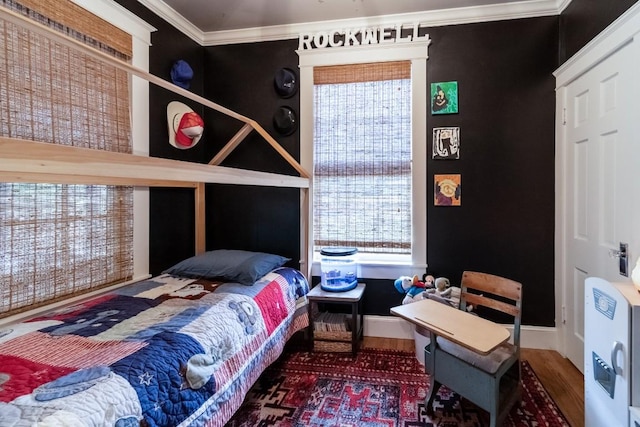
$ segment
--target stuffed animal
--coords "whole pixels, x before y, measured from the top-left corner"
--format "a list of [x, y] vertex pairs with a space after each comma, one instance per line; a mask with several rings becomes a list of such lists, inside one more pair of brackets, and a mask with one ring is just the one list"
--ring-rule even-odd
[[421, 300], [426, 298], [425, 291], [425, 283], [418, 280], [418, 276], [414, 275], [413, 277], [409, 276], [402, 276], [394, 281], [394, 287], [401, 293], [405, 294], [402, 304], [407, 304], [412, 302]]
[[[435, 288], [426, 290], [425, 297], [451, 306], [459, 309], [461, 292], [460, 288], [451, 286], [448, 278], [440, 277], [435, 280]], [[466, 310], [470, 312], [474, 309], [472, 305], [467, 305]]]
[[426, 275], [425, 277], [424, 275], [424, 280], [425, 286], [426, 288], [430, 288], [434, 287], [435, 280], [434, 276], [430, 275]]
[[451, 296], [452, 290], [449, 279], [444, 277], [440, 277], [435, 280], [435, 288], [426, 291], [430, 293], [434, 293], [439, 296], [443, 298], [448, 298]]

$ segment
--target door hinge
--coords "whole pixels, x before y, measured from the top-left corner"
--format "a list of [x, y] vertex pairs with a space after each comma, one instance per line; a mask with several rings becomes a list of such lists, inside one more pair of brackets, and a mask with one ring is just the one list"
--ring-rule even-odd
[[563, 108], [562, 124], [565, 125], [566, 125], [567, 121], [567, 109], [565, 108]]
[[562, 324], [566, 324], [566, 306], [563, 305], [561, 311], [561, 320]]

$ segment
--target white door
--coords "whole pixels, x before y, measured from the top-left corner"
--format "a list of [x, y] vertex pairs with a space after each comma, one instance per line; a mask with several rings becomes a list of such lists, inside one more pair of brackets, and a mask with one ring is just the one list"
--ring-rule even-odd
[[[610, 256], [620, 249], [620, 242], [631, 244], [629, 251], [633, 257], [632, 240], [633, 199], [638, 197], [638, 165], [634, 165], [632, 147], [639, 135], [633, 134], [639, 120], [640, 100], [636, 94], [632, 58], [637, 47], [632, 43], [623, 47], [567, 86], [565, 94], [564, 138], [560, 138], [558, 149], [564, 154], [563, 170], [560, 171], [565, 190], [563, 203], [564, 223], [562, 239], [564, 266], [562, 266], [564, 339], [566, 355], [582, 372], [584, 365], [584, 314], [585, 278], [595, 276], [617, 282], [629, 280], [619, 274], [619, 258]], [[635, 262], [634, 258], [629, 263], [630, 269]]]

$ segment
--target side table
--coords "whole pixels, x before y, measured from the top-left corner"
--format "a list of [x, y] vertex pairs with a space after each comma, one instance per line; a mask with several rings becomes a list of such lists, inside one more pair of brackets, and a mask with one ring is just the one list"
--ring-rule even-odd
[[[309, 302], [308, 308], [310, 327], [310, 352], [318, 349], [330, 351], [349, 351], [349, 341], [353, 357], [357, 354], [360, 341], [363, 336], [363, 323], [362, 298], [366, 285], [365, 283], [359, 283], [354, 289], [344, 292], [331, 292], [322, 290], [321, 286], [317, 285], [307, 294]], [[347, 304], [351, 306], [350, 321], [351, 331], [315, 331], [314, 306], [316, 303]]]

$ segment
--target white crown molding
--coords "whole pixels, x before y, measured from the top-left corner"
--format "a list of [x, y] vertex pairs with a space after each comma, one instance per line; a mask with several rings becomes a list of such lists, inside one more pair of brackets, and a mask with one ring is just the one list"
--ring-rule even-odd
[[313, 33], [330, 29], [384, 26], [392, 26], [398, 23], [408, 24], [413, 23], [418, 23], [423, 27], [441, 26], [546, 16], [558, 15], [558, 0], [526, 0], [520, 2], [461, 8], [457, 8], [402, 14], [387, 15], [364, 18], [336, 20], [287, 25], [253, 28], [237, 30], [207, 32], [203, 34], [205, 46], [255, 42], [298, 38], [300, 33]]
[[200, 45], [204, 45], [204, 33], [198, 28], [168, 5], [164, 1], [158, 0], [139, 0], [137, 1], [149, 9], [154, 13], [168, 22]]
[[472, 7], [447, 9], [404, 14], [387, 15], [364, 18], [302, 23], [298, 24], [248, 28], [244, 29], [206, 32], [202, 31], [161, 0], [137, 0], [142, 4], [202, 46], [209, 46], [291, 39], [298, 38], [300, 33], [313, 33], [329, 29], [383, 26], [400, 23], [418, 23], [422, 26], [441, 26], [483, 22], [558, 15], [572, 0], [524, 0], [519, 2]]
[[558, 14], [561, 14], [568, 6], [571, 2], [571, 0], [557, 0], [558, 6]]

